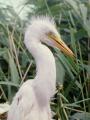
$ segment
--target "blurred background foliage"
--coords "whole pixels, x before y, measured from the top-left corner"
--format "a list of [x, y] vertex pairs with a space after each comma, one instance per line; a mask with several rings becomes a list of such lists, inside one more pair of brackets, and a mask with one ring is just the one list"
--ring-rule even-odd
[[[60, 51], [56, 49], [52, 49], [52, 53], [53, 51], [55, 56], [56, 61], [57, 71], [57, 89], [56, 94], [52, 100], [51, 105], [55, 120], [90, 120], [90, 0], [26, 0], [22, 5], [21, 9], [18, 13], [12, 8], [14, 7], [7, 5], [6, 7], [4, 4], [0, 4], [0, 103], [4, 103], [8, 101], [10, 104], [11, 102], [13, 97], [23, 82], [28, 79], [34, 78], [36, 72], [35, 70], [36, 66], [34, 60], [32, 56], [26, 49], [23, 43], [25, 26], [30, 22], [30, 18], [34, 15], [47, 15], [53, 17], [56, 23], [58, 31], [60, 32], [62, 38], [73, 51], [74, 52], [76, 57], [75, 60], [71, 59], [68, 57], [63, 55]], [[21, 19], [19, 15], [23, 11], [26, 6], [28, 9], [28, 11], [25, 15], [25, 19]]]

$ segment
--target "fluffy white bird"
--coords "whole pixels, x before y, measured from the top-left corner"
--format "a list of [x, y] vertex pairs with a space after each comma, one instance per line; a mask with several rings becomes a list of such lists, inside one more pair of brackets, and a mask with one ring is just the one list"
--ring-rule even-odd
[[68, 55], [73, 56], [73, 55], [72, 51], [68, 48], [66, 44], [62, 41], [58, 32], [56, 29], [54, 21], [48, 17], [40, 16], [42, 17], [36, 17], [32, 18], [30, 25], [27, 28], [25, 32], [25, 37], [24, 42], [27, 48], [34, 58], [36, 63], [37, 73], [36, 71], [36, 76], [34, 80], [27, 80], [21, 87], [15, 96], [11, 105], [11, 107], [8, 114], [8, 119], [6, 120], [52, 120], [50, 105], [50, 98], [54, 95], [55, 91], [56, 81], [56, 69], [55, 60], [53, 55], [49, 48], [44, 44], [46, 44], [53, 47], [55, 46]]

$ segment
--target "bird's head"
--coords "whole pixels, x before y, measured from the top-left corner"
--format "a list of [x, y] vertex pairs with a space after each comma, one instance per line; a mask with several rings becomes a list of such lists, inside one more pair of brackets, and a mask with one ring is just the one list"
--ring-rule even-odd
[[59, 48], [61, 51], [67, 55], [71, 56], [72, 58], [74, 55], [72, 51], [71, 51], [61, 38], [60, 35], [57, 30], [56, 27], [54, 20], [46, 16], [39, 16], [37, 17], [33, 17], [31, 20], [30, 24], [27, 28], [25, 32], [25, 39], [24, 43], [29, 45], [31, 42], [41, 42], [47, 44], [47, 45]]

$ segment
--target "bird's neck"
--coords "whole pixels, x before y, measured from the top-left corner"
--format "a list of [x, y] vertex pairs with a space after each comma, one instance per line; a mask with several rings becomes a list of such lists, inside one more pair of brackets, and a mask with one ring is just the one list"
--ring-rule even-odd
[[40, 98], [42, 100], [38, 100], [41, 102], [42, 101], [44, 102], [41, 104], [43, 104], [51, 99], [49, 98], [53, 96], [55, 92], [56, 80], [56, 69], [55, 60], [53, 55], [49, 48], [44, 45], [40, 43], [37, 44], [33, 44], [32, 50], [30, 50], [30, 51], [34, 58], [36, 63], [36, 71], [37, 69], [35, 80], [33, 82], [35, 89], [36, 96], [37, 94], [39, 99]]

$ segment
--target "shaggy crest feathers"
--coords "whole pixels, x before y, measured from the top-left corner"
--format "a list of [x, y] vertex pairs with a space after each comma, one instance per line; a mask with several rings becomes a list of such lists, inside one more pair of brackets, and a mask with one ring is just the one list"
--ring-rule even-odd
[[33, 24], [37, 23], [38, 22], [42, 23], [46, 23], [50, 24], [55, 25], [55, 23], [54, 19], [46, 15], [47, 16], [42, 16], [44, 15], [40, 16], [33, 16], [31, 19], [30, 23]]

